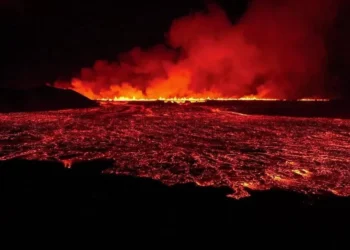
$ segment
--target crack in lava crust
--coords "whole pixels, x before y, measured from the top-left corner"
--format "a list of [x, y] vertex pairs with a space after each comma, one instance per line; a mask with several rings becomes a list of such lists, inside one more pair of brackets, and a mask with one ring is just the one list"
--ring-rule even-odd
[[18, 158], [42, 160], [60, 160], [68, 166], [75, 161], [109, 158], [115, 160], [115, 167], [107, 171], [118, 174], [129, 174], [157, 179], [169, 185], [190, 182], [205, 186], [228, 186], [236, 190], [232, 197], [239, 198], [249, 195], [247, 189], [265, 190], [275, 187], [309, 193], [331, 192], [337, 195], [350, 196], [350, 120], [332, 119], [296, 118], [240, 115], [225, 107], [211, 107], [205, 104], [197, 105], [182, 105], [151, 103], [109, 103], [93, 109], [27, 113], [0, 114], [0, 160]]

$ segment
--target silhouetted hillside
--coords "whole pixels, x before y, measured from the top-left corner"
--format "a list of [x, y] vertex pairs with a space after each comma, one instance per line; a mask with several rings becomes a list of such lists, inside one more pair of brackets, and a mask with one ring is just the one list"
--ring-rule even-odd
[[18, 112], [41, 111], [56, 110], [65, 109], [84, 108], [93, 107], [99, 105], [95, 102], [78, 93], [71, 90], [58, 89], [52, 87], [45, 86], [41, 87], [27, 89], [0, 89], [0, 112]]

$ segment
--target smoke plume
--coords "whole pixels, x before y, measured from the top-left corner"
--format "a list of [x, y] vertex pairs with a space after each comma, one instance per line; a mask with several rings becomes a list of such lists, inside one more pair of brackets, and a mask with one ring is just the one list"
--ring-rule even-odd
[[118, 56], [117, 62], [96, 61], [92, 68], [82, 68], [80, 76], [69, 82], [57, 82], [54, 86], [71, 88], [91, 98], [133, 97], [138, 98], [181, 97], [240, 97], [252, 95], [259, 97], [282, 98], [324, 97], [326, 95], [324, 83], [327, 76], [327, 64], [328, 56], [326, 40], [337, 13], [337, 5], [334, 0], [255, 0], [238, 23], [232, 24], [224, 11], [216, 4], [207, 5], [207, 10], [174, 20], [167, 35], [166, 45], [159, 45], [147, 50], [137, 48]]

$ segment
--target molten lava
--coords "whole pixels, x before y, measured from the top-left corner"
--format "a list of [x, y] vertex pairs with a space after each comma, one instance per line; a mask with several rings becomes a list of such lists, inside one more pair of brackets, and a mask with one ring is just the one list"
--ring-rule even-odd
[[179, 97], [167, 98], [160, 97], [156, 99], [142, 98], [136, 98], [134, 95], [132, 98], [121, 96], [122, 97], [106, 98], [97, 99], [98, 101], [107, 102], [115, 102], [122, 101], [120, 102], [145, 101], [162, 101], [166, 103], [168, 102], [175, 103], [184, 103], [188, 102], [193, 103], [211, 101], [252, 101], [256, 100], [263, 101], [282, 101], [278, 99], [268, 98], [261, 98], [249, 96], [240, 98], [211, 98], [209, 97], [205, 98], [185, 97], [177, 98]]
[[[208, 97], [206, 98], [184, 97], [180, 98], [176, 97], [170, 98], [166, 98], [160, 97], [155, 99], [147, 98], [137, 98], [134, 96], [131, 98], [123, 96], [119, 97], [109, 98], [104, 98], [98, 99], [96, 100], [103, 102], [139, 102], [137, 101], [145, 102], [162, 101], [166, 103], [168, 102], [175, 103], [184, 103], [188, 102], [193, 103], [211, 101], [287, 101], [285, 100], [270, 98], [262, 98], [251, 96], [247, 96], [239, 98], [212, 98]], [[309, 98], [299, 99], [296, 101], [307, 101], [309, 102], [314, 101], [321, 101], [323, 102], [331, 100], [327, 99]]]
[[[99, 107], [82, 110], [70, 110], [47, 112], [0, 114], [0, 160], [20, 158], [34, 160], [60, 160], [68, 169], [75, 161], [99, 159], [113, 159], [116, 165], [107, 171], [112, 173], [154, 178], [170, 185], [190, 182], [198, 185], [219, 187], [224, 186], [231, 187], [235, 192], [232, 197], [237, 198], [248, 196], [248, 189], [261, 190], [279, 188], [306, 193], [320, 193], [329, 192], [337, 195], [350, 196], [350, 120], [345, 119], [297, 118], [239, 114], [233, 105], [228, 102], [208, 102], [185, 105], [161, 104], [154, 102], [107, 102]], [[256, 105], [248, 100], [243, 106]], [[310, 105], [299, 102], [298, 105]]]

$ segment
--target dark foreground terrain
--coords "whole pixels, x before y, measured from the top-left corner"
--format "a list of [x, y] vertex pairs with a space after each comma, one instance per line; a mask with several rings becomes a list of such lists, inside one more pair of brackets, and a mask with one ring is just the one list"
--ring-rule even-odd
[[[346, 239], [349, 234], [350, 198], [338, 197], [329, 194], [319, 195], [306, 195], [281, 190], [259, 191], [249, 191], [252, 196], [237, 200], [225, 197], [233, 190], [226, 188], [208, 188], [197, 187], [191, 184], [183, 184], [169, 187], [151, 179], [102, 174], [103, 170], [111, 167], [111, 162], [106, 160], [73, 164], [69, 170], [60, 163], [55, 162], [11, 160], [0, 162], [1, 187], [0, 192], [1, 229], [8, 234], [19, 235], [23, 230], [25, 234], [36, 234], [41, 237], [43, 232], [52, 235], [58, 235], [62, 241], [72, 230], [75, 234], [92, 235], [102, 231], [111, 233], [115, 242], [126, 235], [130, 236], [136, 241], [141, 235], [157, 241], [166, 239], [179, 242], [185, 238], [203, 243], [218, 236], [220, 241], [229, 240], [232, 248], [242, 249], [254, 245], [259, 247], [266, 246], [282, 249], [286, 246], [298, 246], [325, 247], [329, 249], [341, 248], [341, 244], [347, 245]], [[239, 242], [244, 244], [240, 247]]]

